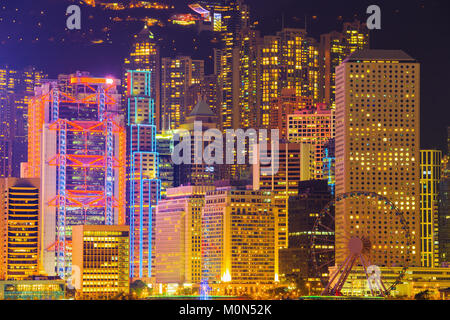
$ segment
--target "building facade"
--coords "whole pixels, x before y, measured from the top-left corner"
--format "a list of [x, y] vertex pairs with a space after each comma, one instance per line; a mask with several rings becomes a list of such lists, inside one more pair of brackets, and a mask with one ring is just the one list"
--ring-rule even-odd
[[190, 57], [184, 56], [180, 56], [175, 58], [162, 58], [161, 68], [161, 86], [162, 90], [161, 103], [161, 119], [163, 127], [171, 130], [178, 129], [180, 125], [184, 123], [187, 115], [192, 111], [189, 108], [188, 90], [192, 85], [199, 84], [204, 80], [204, 60], [194, 60]]
[[42, 72], [30, 67], [20, 70], [14, 70], [8, 67], [0, 68], [0, 177], [20, 177], [20, 163], [27, 160], [27, 140], [28, 128], [27, 124], [28, 114], [28, 104], [30, 99], [34, 94], [34, 86], [40, 86], [46, 75]]
[[[315, 274], [310, 261], [311, 257], [311, 236], [314, 231], [314, 224], [321, 210], [333, 199], [326, 180], [310, 180], [299, 182], [298, 189], [298, 195], [289, 198], [288, 227], [289, 231], [288, 236], [288, 247], [284, 249], [280, 250], [280, 275], [289, 276], [296, 275], [303, 279], [314, 278], [320, 278], [320, 275]], [[320, 248], [330, 251], [325, 253], [319, 262], [319, 265], [333, 259], [334, 252], [330, 252], [334, 249], [334, 231], [327, 234], [316, 234], [315, 236], [324, 238], [323, 243], [329, 242], [328, 248]]]
[[[450, 150], [447, 155], [443, 157], [442, 162], [441, 169], [441, 178], [439, 188], [439, 218], [438, 235], [439, 247], [440, 263], [450, 263]], [[450, 129], [449, 131], [449, 138], [450, 136]], [[449, 140], [450, 143], [450, 137]]]
[[439, 205], [439, 188], [441, 169], [441, 164], [442, 152], [437, 150], [420, 150], [420, 173], [421, 177], [420, 182], [420, 199], [421, 221], [421, 261], [423, 267], [439, 267], [439, 258], [438, 225], [439, 217], [438, 213]]
[[207, 191], [211, 191], [215, 189], [213, 186], [187, 186], [183, 187], [171, 188], [167, 190], [167, 197], [158, 204], [156, 211], [156, 229], [155, 233], [156, 237], [155, 245], [156, 255], [155, 269], [156, 283], [186, 285], [199, 285], [201, 281], [201, 222], [202, 212], [205, 202], [205, 195]]
[[319, 180], [324, 178], [324, 174], [323, 170], [325, 154], [325, 145], [330, 139], [334, 138], [335, 134], [334, 126], [335, 124], [335, 115], [334, 110], [326, 108], [323, 104], [311, 109], [304, 109], [287, 115], [287, 138], [289, 142], [310, 144], [312, 152], [312, 160], [310, 170], [312, 179], [315, 179]]
[[151, 71], [131, 71], [127, 72], [127, 125], [128, 137], [127, 141], [128, 177], [128, 220], [130, 227], [130, 278], [149, 279], [152, 275], [152, 268], [154, 257], [152, 250], [152, 245], [154, 241], [154, 210], [161, 197], [161, 181], [159, 177], [159, 156], [157, 150], [155, 114], [154, 102], [151, 96]]
[[74, 275], [78, 277], [75, 281], [75, 286], [77, 290], [77, 298], [82, 299], [110, 299], [121, 294], [129, 295], [129, 270], [130, 266], [129, 261], [129, 226], [107, 225], [78, 225], [73, 227], [73, 264]]
[[319, 98], [320, 102], [324, 103], [333, 108], [336, 108], [335, 98], [336, 100], [336, 69], [344, 60], [348, 56], [356, 50], [370, 49], [370, 42], [369, 31], [364, 23], [360, 23], [358, 20], [351, 23], [347, 22], [343, 24], [343, 28], [341, 32], [333, 31], [329, 33], [321, 35], [320, 40], [319, 60], [320, 62], [320, 80], [319, 84], [320, 92]]
[[41, 250], [40, 245], [41, 241], [40, 228], [40, 210], [41, 206], [40, 199], [40, 179], [1, 178], [0, 181], [0, 197], [2, 205], [0, 209], [0, 279], [5, 280], [22, 280], [41, 273]]
[[123, 117], [119, 114], [120, 96], [117, 91], [120, 81], [112, 78], [94, 78], [84, 71], [69, 75], [60, 75], [57, 81], [48, 81], [36, 90], [36, 95], [29, 103], [28, 162], [23, 166], [25, 177], [41, 177], [42, 211], [42, 238], [41, 247], [45, 272], [50, 276], [57, 275], [65, 279], [71, 272], [71, 264], [72, 226], [80, 224], [125, 224], [126, 220], [125, 210], [126, 192], [126, 136]]
[[[395, 211], [385, 204], [364, 198], [352, 198], [339, 201], [336, 205], [336, 264], [341, 264], [348, 255], [348, 239], [352, 237], [368, 238], [371, 244], [370, 263], [380, 266], [405, 265], [420, 266], [420, 135], [419, 121], [420, 101], [420, 64], [401, 50], [365, 50], [353, 52], [337, 69], [336, 83], [337, 87], [336, 106], [336, 195], [357, 191], [374, 192], [391, 200], [405, 216], [405, 222], [398, 221]], [[407, 249], [408, 236], [399, 224], [408, 225], [411, 241]]]
[[[158, 131], [161, 130], [161, 112], [160, 114], [161, 106], [161, 65], [160, 48], [156, 41], [155, 37], [146, 25], [134, 38], [131, 52], [124, 62], [124, 79], [123, 84], [126, 85], [127, 71], [129, 70], [150, 71], [152, 75], [151, 77], [150, 90], [150, 97], [154, 100], [155, 124]], [[126, 93], [126, 88], [123, 89]]]
[[206, 193], [205, 202], [202, 217], [202, 281], [206, 281], [216, 292], [231, 294], [251, 294], [268, 288], [278, 280], [277, 218], [271, 204], [270, 191], [236, 190], [229, 188], [224, 188]]

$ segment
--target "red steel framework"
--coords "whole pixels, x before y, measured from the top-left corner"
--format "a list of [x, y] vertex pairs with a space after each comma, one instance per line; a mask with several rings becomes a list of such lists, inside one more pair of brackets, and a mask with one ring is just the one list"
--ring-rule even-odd
[[[64, 278], [66, 270], [66, 252], [71, 252], [71, 240], [66, 238], [66, 208], [82, 208], [84, 213], [84, 223], [86, 223], [86, 214], [89, 209], [105, 209], [105, 224], [114, 224], [113, 209], [118, 211], [118, 222], [121, 226], [126, 223], [125, 203], [126, 199], [126, 132], [124, 126], [117, 122], [118, 99], [110, 92], [117, 87], [115, 79], [97, 78], [77, 75], [70, 77], [65, 89], [70, 88], [78, 94], [78, 98], [69, 94], [53, 83], [46, 92], [42, 87], [44, 94], [38, 95], [31, 100], [28, 112], [29, 118], [29, 129], [28, 162], [24, 168], [24, 174], [28, 177], [40, 177], [42, 173], [42, 166], [46, 165], [56, 167], [58, 174], [57, 181], [48, 183], [57, 183], [56, 195], [50, 199], [42, 199], [55, 208], [58, 220], [55, 243], [48, 246], [44, 250], [57, 252], [57, 274]], [[97, 119], [89, 120], [70, 120], [60, 117], [60, 109], [67, 106], [71, 108], [89, 108], [93, 111], [97, 105]], [[43, 136], [44, 126], [48, 122], [48, 131], [55, 133], [58, 138], [57, 151], [46, 163], [42, 163], [41, 149], [44, 145]], [[104, 175], [104, 186], [89, 185], [88, 174], [89, 170], [100, 170]], [[66, 173], [69, 168], [76, 170], [83, 180], [81, 184], [74, 185], [66, 184]], [[105, 143], [105, 150], [88, 150], [88, 146], [93, 144], [87, 140], [93, 135], [101, 136]], [[83, 138], [82, 147], [78, 146], [75, 150], [66, 147], [67, 139], [69, 135]]]

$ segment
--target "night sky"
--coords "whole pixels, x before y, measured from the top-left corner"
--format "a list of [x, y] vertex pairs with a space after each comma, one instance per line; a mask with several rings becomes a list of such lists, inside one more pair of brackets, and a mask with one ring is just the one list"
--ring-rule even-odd
[[[315, 37], [334, 29], [340, 31], [343, 21], [351, 21], [356, 18], [364, 22], [367, 18], [365, 12], [367, 7], [372, 4], [380, 5], [382, 13], [382, 30], [371, 31], [371, 47], [377, 49], [401, 49], [421, 62], [421, 148], [437, 148], [446, 151], [446, 126], [450, 126], [450, 85], [449, 81], [450, 69], [450, 0], [388, 0], [384, 1], [348, 0], [343, 1], [331, 0], [246, 0], [251, 8], [251, 19], [258, 22], [258, 29], [264, 34], [272, 34], [280, 30], [283, 20], [285, 26], [304, 28], [306, 19], [307, 30]], [[53, 77], [60, 73], [68, 73], [78, 70], [87, 70], [98, 76], [114, 75], [119, 78], [123, 60], [130, 48], [133, 34], [138, 32], [143, 26], [143, 22], [129, 22], [111, 23], [105, 12], [97, 8], [82, 6], [82, 31], [65, 31], [65, 11], [68, 5], [78, 1], [60, 0], [0, 0], [0, 64], [18, 68], [30, 65], [36, 66]], [[173, 56], [177, 54], [191, 55], [195, 58], [201, 58], [207, 60], [207, 71], [212, 72], [212, 46], [208, 35], [198, 35], [187, 27], [162, 27], [151, 28], [162, 46], [162, 56]], [[165, 23], [173, 13], [191, 13], [186, 4], [192, 1], [162, 0], [158, 2], [174, 5], [174, 9], [164, 12], [148, 11], [144, 14], [159, 18]], [[199, 44], [198, 49], [193, 51], [192, 38], [196, 38]], [[100, 39], [106, 40], [101, 44], [95, 44], [91, 42]], [[133, 16], [139, 17], [143, 12], [132, 12]]]

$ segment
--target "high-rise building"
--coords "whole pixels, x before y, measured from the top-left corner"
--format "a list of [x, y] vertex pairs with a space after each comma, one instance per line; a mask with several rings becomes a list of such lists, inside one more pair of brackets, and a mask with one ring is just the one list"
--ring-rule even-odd
[[156, 237], [155, 246], [156, 254], [155, 271], [156, 283], [171, 284], [193, 284], [199, 285], [201, 281], [201, 221], [202, 211], [205, 201], [205, 192], [215, 190], [214, 186], [184, 186], [182, 187], [172, 188], [167, 190], [167, 197], [158, 204], [156, 211]]
[[73, 263], [78, 269], [73, 275], [79, 278], [75, 280], [75, 285], [79, 285], [76, 294], [78, 299], [110, 299], [121, 294], [129, 295], [129, 288], [130, 284], [129, 277], [129, 226], [107, 225], [78, 225], [73, 227]]
[[325, 143], [324, 148], [323, 169], [323, 179], [327, 180], [330, 187], [331, 192], [334, 196], [335, 190], [335, 163], [336, 165], [335, 156], [335, 138], [329, 140]]
[[288, 141], [298, 143], [306, 143], [311, 145], [313, 157], [310, 169], [312, 178], [318, 180], [323, 179], [323, 169], [325, 154], [325, 144], [332, 138], [334, 138], [334, 110], [325, 108], [324, 106], [319, 105], [315, 108], [309, 109], [304, 109], [287, 115], [287, 137]]
[[[280, 274], [287, 275], [296, 274], [304, 279], [311, 278], [319, 278], [320, 275], [315, 274], [310, 261], [311, 257], [311, 235], [314, 231], [314, 224], [320, 212], [332, 198], [327, 182], [324, 180], [299, 181], [298, 188], [298, 195], [289, 199], [288, 227], [289, 231], [288, 236], [288, 248], [280, 250]], [[320, 248], [327, 250], [333, 250], [334, 232], [329, 232], [328, 234], [322, 233], [316, 234], [315, 236], [324, 238], [323, 243], [329, 243], [329, 248]], [[321, 262], [325, 263], [333, 258], [334, 253], [330, 251], [325, 254], [321, 258]]]
[[20, 177], [20, 163], [27, 161], [27, 139], [28, 129], [27, 125], [28, 113], [28, 104], [30, 99], [34, 94], [34, 86], [39, 86], [46, 76], [42, 72], [30, 67], [20, 70], [14, 70], [8, 67], [0, 68], [0, 177]]
[[[189, 115], [186, 117], [186, 121], [180, 127], [179, 129], [189, 133], [190, 155], [190, 159], [189, 163], [184, 163], [176, 166], [176, 172], [179, 176], [178, 180], [180, 185], [206, 186], [213, 185], [218, 176], [218, 167], [216, 164], [208, 165], [203, 156], [205, 149], [210, 143], [202, 140], [204, 132], [210, 129], [217, 129], [217, 117], [212, 111], [205, 101], [200, 100]], [[198, 152], [202, 159], [198, 159], [196, 152], [196, 140], [200, 141], [198, 144]], [[181, 141], [187, 137], [181, 136]], [[195, 128], [197, 124], [199, 128]]]
[[305, 29], [298, 29], [286, 28], [276, 34], [280, 40], [280, 55], [279, 59], [280, 69], [280, 88], [284, 88], [295, 89], [296, 95], [306, 97], [310, 97], [314, 102], [318, 102], [319, 96], [319, 45], [316, 40], [308, 36]]
[[[255, 164], [253, 172], [254, 186], [262, 190], [270, 190], [272, 194], [272, 204], [277, 211], [278, 231], [278, 244], [279, 248], [287, 248], [288, 244], [288, 218], [289, 198], [297, 195], [299, 182], [311, 179], [311, 175], [310, 168], [312, 164], [312, 160], [311, 145], [304, 143], [289, 143], [281, 140], [278, 149], [278, 168], [277, 172], [262, 172], [260, 164]], [[270, 145], [268, 149], [267, 156], [272, 158], [272, 149]]]
[[5, 280], [22, 280], [40, 273], [41, 264], [40, 249], [39, 245], [41, 241], [40, 234], [40, 179], [1, 178], [0, 181], [0, 200], [2, 205], [0, 207], [0, 279]]
[[319, 85], [320, 93], [319, 98], [320, 102], [324, 103], [335, 109], [336, 82], [336, 69], [344, 60], [348, 56], [352, 53], [357, 50], [369, 49], [369, 31], [364, 23], [360, 23], [359, 21], [350, 22], [344, 23], [342, 32], [333, 31], [329, 33], [321, 35], [320, 40], [320, 48], [319, 52], [320, 58], [320, 74]]
[[159, 158], [159, 178], [161, 181], [161, 198], [165, 198], [167, 189], [175, 187], [179, 185], [179, 176], [176, 171], [176, 167], [172, 160], [172, 155], [174, 148], [174, 131], [162, 131], [161, 133], [156, 135], [156, 150], [158, 154]]
[[438, 214], [439, 202], [439, 188], [441, 169], [441, 164], [442, 152], [437, 150], [420, 150], [420, 189], [421, 233], [421, 261], [423, 267], [439, 267], [439, 261], [438, 224], [439, 218]]
[[206, 193], [205, 204], [202, 215], [202, 281], [206, 281], [214, 292], [232, 294], [251, 294], [268, 288], [278, 280], [277, 220], [276, 213], [271, 204], [271, 191], [235, 190], [227, 187]]
[[282, 90], [289, 89], [293, 90], [292, 94], [303, 99], [306, 104], [309, 104], [308, 99], [315, 103], [319, 102], [319, 46], [316, 40], [308, 36], [306, 30], [300, 29], [284, 28], [274, 36], [265, 36], [260, 46], [261, 74], [259, 86], [260, 90], [262, 126], [268, 126], [275, 121], [270, 119], [272, 115], [271, 110], [275, 101], [284, 100], [281, 98]]
[[150, 96], [154, 102], [155, 124], [158, 131], [160, 131], [162, 127], [160, 122], [161, 120], [161, 71], [160, 48], [155, 39], [155, 37], [151, 31], [145, 26], [138, 34], [134, 36], [134, 40], [131, 52], [124, 62], [124, 86], [126, 82], [126, 74], [128, 70], [146, 71], [150, 71], [152, 75], [151, 78], [150, 89], [151, 91]]
[[125, 224], [126, 180], [126, 135], [123, 118], [120, 114], [120, 96], [117, 90], [121, 80], [110, 78], [94, 78], [84, 71], [69, 75], [60, 75], [57, 81], [50, 81], [35, 89], [36, 95], [29, 103], [28, 162], [23, 165], [25, 178], [41, 177], [42, 206], [41, 221], [43, 235], [41, 243], [45, 272], [50, 276], [56, 275], [63, 278], [71, 274], [71, 265], [72, 226], [80, 224]]
[[449, 143], [447, 155], [442, 158], [441, 171], [441, 177], [439, 189], [439, 218], [438, 235], [439, 247], [440, 263], [450, 263], [450, 127], [448, 127], [448, 139], [447, 137]]
[[154, 241], [153, 223], [154, 219], [154, 210], [161, 196], [161, 182], [159, 178], [159, 156], [157, 152], [156, 129], [154, 107], [154, 102], [151, 96], [151, 71], [131, 71], [127, 72], [127, 118], [128, 140], [127, 144], [128, 154], [128, 206], [129, 210], [128, 217], [130, 228], [130, 278], [149, 279], [152, 274], [151, 270], [153, 263], [152, 245]]
[[[282, 88], [281, 83], [281, 73], [280, 62], [281, 46], [282, 46], [280, 37], [276, 36], [265, 36], [261, 45], [260, 54], [261, 60], [260, 69], [261, 67], [260, 75], [261, 73], [260, 81], [261, 95], [260, 93], [261, 101], [261, 121], [263, 127], [275, 122], [271, 120], [272, 101], [278, 98]], [[295, 93], [295, 89], [292, 89]]]
[[300, 110], [305, 109], [312, 109], [313, 107], [312, 99], [308, 97], [301, 97], [297, 96], [294, 89], [288, 89], [286, 88], [281, 90], [281, 94], [277, 97], [273, 98], [271, 105], [270, 112], [270, 118], [269, 129], [278, 129], [280, 139], [288, 139], [288, 115]]
[[213, 20], [214, 28], [219, 34], [221, 45], [220, 49], [216, 50], [214, 54], [215, 62], [215, 73], [218, 77], [219, 104], [220, 108], [218, 113], [220, 116], [219, 121], [221, 130], [237, 128], [238, 123], [238, 111], [233, 109], [238, 105], [233, 99], [237, 99], [239, 91], [236, 86], [236, 80], [238, 69], [238, 58], [236, 50], [239, 39], [241, 39], [243, 30], [249, 27], [249, 7], [241, 0], [231, 0], [216, 4], [205, 4], [205, 7], [210, 11], [210, 15]]
[[372, 249], [384, 249], [371, 252], [370, 263], [380, 266], [403, 265], [408, 258], [410, 265], [420, 266], [420, 176], [419, 172], [420, 156], [419, 126], [420, 96], [420, 64], [401, 50], [364, 50], [354, 52], [337, 69], [336, 83], [337, 87], [336, 104], [336, 195], [354, 191], [374, 192], [389, 199], [401, 210], [405, 218], [403, 223], [408, 224], [410, 235], [410, 247], [407, 251], [407, 239], [394, 210], [382, 203], [364, 198], [352, 198], [338, 201], [336, 205], [336, 261], [339, 266], [348, 255], [347, 248], [348, 239], [352, 237], [369, 238]]
[[189, 105], [188, 96], [188, 90], [191, 85], [200, 84], [204, 79], [204, 60], [194, 60], [190, 57], [184, 56], [179, 56], [174, 59], [170, 58], [162, 58], [161, 69], [162, 76], [161, 85], [162, 89], [161, 102], [161, 115], [162, 127], [172, 130], [177, 128], [184, 122], [186, 117], [191, 110], [188, 109]]
[[190, 113], [194, 107], [200, 100], [204, 100], [210, 107], [214, 114], [217, 114], [219, 108], [218, 105], [218, 86], [217, 77], [215, 74], [205, 75], [203, 81], [197, 84], [191, 85], [188, 90], [187, 105]]
[[233, 84], [232, 88], [233, 96], [233, 128], [262, 128], [262, 123], [260, 88], [260, 54], [261, 38], [258, 31], [248, 27], [244, 27], [241, 31], [233, 51], [232, 68]]

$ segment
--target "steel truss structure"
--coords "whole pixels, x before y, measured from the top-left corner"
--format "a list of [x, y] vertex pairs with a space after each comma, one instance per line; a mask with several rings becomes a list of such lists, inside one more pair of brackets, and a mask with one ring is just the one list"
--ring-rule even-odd
[[[44, 167], [55, 170], [55, 181], [43, 181], [43, 187], [56, 185], [56, 191], [51, 198], [42, 199], [47, 206], [56, 208], [56, 225], [55, 242], [45, 247], [45, 251], [55, 251], [56, 259], [56, 274], [64, 279], [71, 273], [71, 226], [79, 224], [125, 224], [126, 220], [125, 206], [126, 196], [125, 190], [126, 180], [126, 132], [118, 112], [120, 99], [116, 90], [119, 81], [113, 79], [93, 78], [81, 73], [67, 77], [65, 82], [60, 80], [42, 87], [40, 94], [33, 99], [29, 108], [29, 161], [25, 168], [26, 176], [41, 176]], [[52, 141], [56, 141], [56, 153], [42, 156], [41, 149]]]

